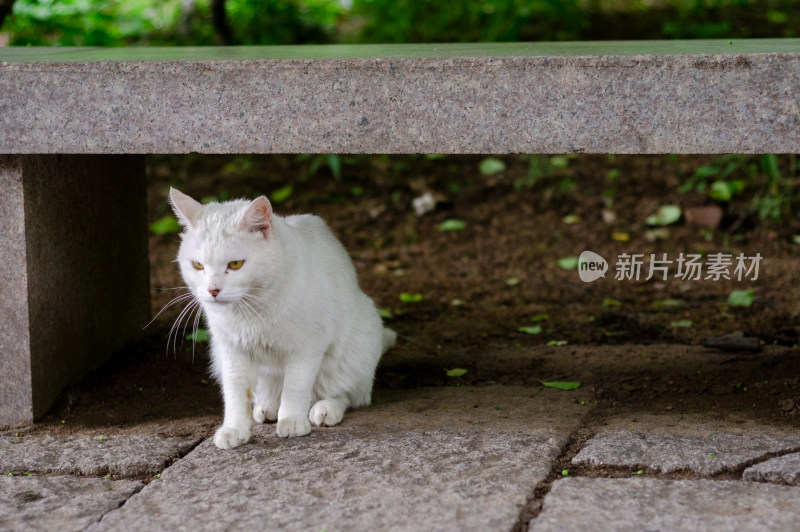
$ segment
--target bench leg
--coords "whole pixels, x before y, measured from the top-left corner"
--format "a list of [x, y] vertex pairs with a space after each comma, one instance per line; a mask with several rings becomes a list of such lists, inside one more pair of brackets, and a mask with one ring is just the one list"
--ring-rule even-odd
[[0, 291], [0, 425], [28, 424], [46, 412], [63, 389], [96, 369], [143, 328], [149, 317], [149, 268], [146, 223], [146, 185], [144, 155], [0, 155]]

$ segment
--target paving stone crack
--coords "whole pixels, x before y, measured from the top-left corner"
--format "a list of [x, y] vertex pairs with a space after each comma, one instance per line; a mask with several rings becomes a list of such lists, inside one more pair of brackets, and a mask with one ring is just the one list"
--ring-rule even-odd
[[98, 524], [108, 515], [119, 510], [133, 498], [137, 496], [146, 486], [146, 484], [143, 484], [137, 488], [125, 499], [115, 508], [104, 513], [93, 523]]
[[[148, 484], [157, 478], [156, 476], [150, 476], [146, 478], [137, 478], [133, 480], [142, 480], [142, 485], [137, 489], [128, 497], [120, 503], [118, 507], [105, 513], [96, 520], [96, 524], [100, 523], [107, 515], [120, 510], [132, 499], [138, 495]], [[170, 460], [166, 461], [164, 467], [158, 475], [158, 478], [165, 471], [175, 463], [189, 454], [207, 439], [199, 439], [198, 441], [194, 442], [183, 452], [179, 452], [177, 457]]]
[[[766, 453], [758, 457], [742, 462], [735, 467], [727, 468], [719, 472], [707, 474], [699, 473], [687, 467], [665, 471], [643, 464], [619, 465], [605, 465], [571, 464], [571, 458], [562, 461], [556, 472], [556, 478], [560, 477], [561, 466], [569, 471], [569, 476], [595, 478], [628, 478], [638, 476], [669, 480], [742, 480], [746, 469], [772, 459], [800, 452], [800, 448], [791, 448], [778, 451]], [[762, 481], [769, 483], [776, 483], [771, 481]]]
[[208, 439], [200, 439], [190, 444], [183, 452], [179, 451], [176, 456], [165, 461], [164, 466], [159, 472], [144, 479], [140, 478], [136, 480], [142, 480], [146, 484], [160, 477], [161, 474], [174, 464], [189, 454]]
[[772, 459], [796, 453], [800, 453], [800, 447], [793, 447], [795, 448], [785, 449], [778, 451], [766, 453], [760, 456], [742, 463], [737, 467], [731, 470], [731, 474], [738, 475], [738, 478], [743, 478], [744, 472], [746, 469], [765, 462]]
[[571, 461], [597, 433], [605, 415], [601, 413], [589, 413], [581, 424], [568, 438], [560, 455], [554, 459], [552, 468], [545, 479], [537, 485], [532, 494], [520, 509], [517, 521], [511, 529], [511, 532], [523, 532], [527, 531], [529, 523], [541, 513], [544, 499], [550, 491], [555, 481], [563, 476], [563, 470], [571, 471]]

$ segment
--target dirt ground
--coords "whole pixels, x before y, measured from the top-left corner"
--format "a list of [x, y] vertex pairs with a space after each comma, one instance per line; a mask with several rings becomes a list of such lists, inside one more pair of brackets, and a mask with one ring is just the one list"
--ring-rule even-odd
[[[540, 381], [579, 381], [591, 401], [605, 412], [632, 410], [695, 412], [721, 408], [757, 419], [800, 427], [800, 289], [796, 280], [800, 246], [791, 240], [800, 230], [795, 218], [766, 223], [746, 211], [758, 182], [728, 204], [710, 200], [705, 192], [678, 190], [699, 166], [714, 164], [720, 159], [709, 156], [623, 156], [537, 157], [533, 167], [529, 156], [500, 157], [507, 168], [487, 176], [479, 170], [484, 156], [403, 156], [341, 157], [331, 166], [328, 157], [265, 156], [253, 157], [181, 156], [149, 159], [149, 219], [153, 222], [169, 214], [166, 197], [170, 185], [198, 198], [253, 198], [292, 185], [292, 194], [274, 207], [277, 214], [314, 213], [326, 219], [352, 255], [364, 290], [372, 296], [400, 337], [399, 345], [386, 354], [377, 374], [378, 388], [500, 384], [539, 385]], [[166, 337], [181, 308], [169, 307], [144, 331], [141, 338], [102, 370], [66, 392], [51, 413], [31, 430], [66, 434], [76, 431], [158, 432], [165, 435], [210, 434], [222, 418], [218, 386], [209, 378], [207, 344], [185, 340], [169, 345]], [[681, 253], [762, 255], [757, 280], [680, 280], [673, 262], [667, 279], [645, 280], [651, 252], [675, 261]], [[167, 304], [180, 281], [174, 260], [179, 240], [176, 234], [150, 235], [153, 314]], [[706, 227], [681, 220], [655, 233], [644, 221], [664, 203], [684, 208], [720, 205], [724, 214], [718, 227]], [[591, 283], [581, 282], [577, 270], [563, 268], [558, 259], [577, 256], [588, 249], [609, 260], [608, 276]], [[738, 332], [759, 339], [760, 352], [703, 349], [704, 339]], [[645, 266], [640, 280], [616, 280], [614, 266], [622, 253], [645, 255]], [[437, 201], [434, 210], [418, 217], [412, 200], [430, 192]], [[796, 191], [797, 160], [782, 156], [780, 170]], [[745, 307], [728, 304], [731, 291], [753, 289], [753, 304]], [[450, 218], [465, 222], [462, 230], [442, 231], [439, 225]], [[445, 369], [468, 369], [462, 377], [448, 376]], [[332, 175], [339, 162], [342, 178]]]

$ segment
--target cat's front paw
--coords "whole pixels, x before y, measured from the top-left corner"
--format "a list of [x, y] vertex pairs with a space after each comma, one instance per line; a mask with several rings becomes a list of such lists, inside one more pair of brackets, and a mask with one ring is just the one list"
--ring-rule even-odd
[[317, 402], [311, 409], [309, 415], [309, 419], [314, 425], [321, 426], [333, 426], [341, 422], [345, 411], [346, 405], [340, 401], [329, 399], [325, 399]]
[[214, 442], [217, 447], [221, 449], [230, 449], [248, 442], [250, 435], [249, 430], [242, 430], [231, 427], [227, 427], [223, 426], [216, 431], [214, 438]]
[[278, 406], [260, 405], [256, 404], [253, 408], [253, 417], [256, 422], [260, 423], [271, 422], [275, 422], [278, 418]]
[[294, 437], [308, 435], [311, 431], [311, 425], [309, 419], [304, 416], [291, 416], [277, 420], [277, 434], [281, 437]]

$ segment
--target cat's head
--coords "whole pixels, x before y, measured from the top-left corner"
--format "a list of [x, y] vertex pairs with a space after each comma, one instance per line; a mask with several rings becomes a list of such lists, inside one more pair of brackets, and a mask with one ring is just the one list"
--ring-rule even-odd
[[184, 230], [181, 235], [182, 241], [177, 259], [185, 282], [197, 299], [207, 307], [226, 306], [249, 303], [252, 307], [268, 283], [280, 261], [280, 250], [275, 241], [273, 212], [269, 201], [264, 195], [252, 201], [238, 200], [219, 203], [214, 202], [204, 205], [175, 189], [170, 189], [170, 202], [177, 217]]

